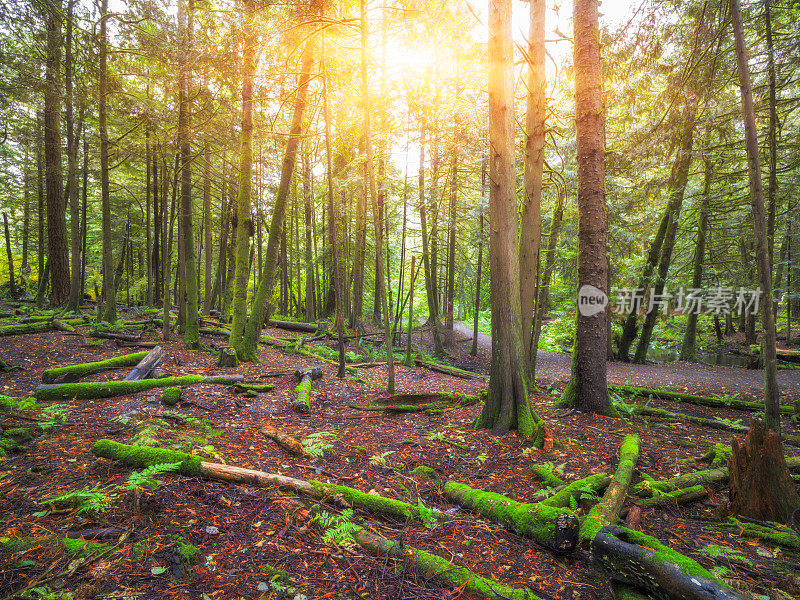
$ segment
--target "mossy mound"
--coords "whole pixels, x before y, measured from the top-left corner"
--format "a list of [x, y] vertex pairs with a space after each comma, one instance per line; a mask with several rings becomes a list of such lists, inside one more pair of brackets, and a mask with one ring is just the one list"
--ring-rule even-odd
[[181, 399], [182, 389], [179, 387], [169, 387], [162, 390], [161, 399], [161, 404], [168, 406], [173, 406], [179, 403]]
[[433, 469], [424, 465], [419, 465], [409, 473], [413, 476], [418, 476], [429, 480], [434, 482], [439, 486], [442, 482], [442, 481], [438, 473]]

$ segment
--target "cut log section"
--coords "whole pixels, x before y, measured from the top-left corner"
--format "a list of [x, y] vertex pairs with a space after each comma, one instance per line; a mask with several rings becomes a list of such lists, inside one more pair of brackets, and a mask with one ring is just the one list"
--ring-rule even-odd
[[746, 596], [725, 585], [695, 561], [665, 546], [653, 537], [625, 528], [605, 526], [601, 528], [592, 539], [592, 563], [611, 579], [640, 588], [657, 598], [671, 600], [748, 600]]
[[74, 382], [85, 376], [122, 367], [127, 367], [135, 365], [147, 356], [149, 352], [144, 351], [135, 353], [111, 358], [106, 360], [73, 365], [48, 369], [42, 373], [42, 382], [48, 384], [59, 382]]
[[231, 385], [244, 381], [244, 377], [240, 375], [220, 376], [209, 377], [197, 375], [183, 375], [185, 376], [168, 377], [157, 379], [146, 379], [139, 381], [116, 381], [51, 385], [39, 385], [33, 393], [37, 401], [51, 402], [78, 399], [88, 399], [107, 398], [136, 393], [156, 388], [168, 387], [208, 383], [223, 385]]
[[321, 367], [313, 367], [315, 368], [304, 370], [297, 370], [294, 375], [299, 382], [295, 389], [296, 393], [296, 400], [291, 404], [294, 411], [301, 414], [308, 414], [311, 410], [311, 392], [314, 380], [322, 378], [323, 374]]
[[126, 381], [139, 381], [148, 377], [160, 364], [166, 357], [166, 353], [160, 346], [156, 346], [138, 363], [124, 379]]

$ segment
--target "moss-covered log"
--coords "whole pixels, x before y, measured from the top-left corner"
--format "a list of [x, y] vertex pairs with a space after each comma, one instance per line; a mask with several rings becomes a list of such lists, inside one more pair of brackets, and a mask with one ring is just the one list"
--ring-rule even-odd
[[622, 442], [620, 449], [620, 461], [616, 472], [604, 494], [602, 500], [589, 511], [580, 529], [580, 539], [591, 541], [603, 526], [616, 524], [621, 509], [629, 488], [639, 455], [640, 439], [638, 435], [627, 435]]
[[127, 466], [138, 468], [144, 468], [155, 465], [164, 464], [180, 464], [178, 471], [190, 476], [201, 475], [201, 461], [199, 457], [190, 455], [186, 453], [168, 449], [136, 446], [123, 444], [106, 439], [100, 439], [92, 447], [92, 452], [95, 456], [121, 462]]
[[81, 378], [88, 375], [122, 367], [126, 367], [133, 366], [137, 364], [148, 355], [148, 351], [141, 351], [136, 353], [114, 357], [101, 361], [92, 362], [48, 369], [42, 373], [42, 382], [48, 384], [58, 381], [71, 382], [77, 381]]
[[531, 466], [532, 473], [548, 487], [554, 488], [565, 484], [564, 480], [559, 477], [554, 473], [552, 468], [544, 465], [535, 464]]
[[307, 455], [307, 452], [301, 442], [292, 436], [271, 426], [267, 425], [258, 431], [266, 437], [272, 440], [285, 449], [294, 454], [303, 455]]
[[156, 388], [208, 383], [224, 385], [230, 385], [243, 381], [243, 376], [239, 375], [209, 377], [197, 375], [185, 375], [155, 379], [147, 379], [139, 381], [117, 381], [65, 384], [52, 386], [48, 385], [38, 386], [34, 393], [36, 401], [51, 402], [74, 399], [90, 399], [107, 398], [136, 393]]
[[464, 379], [477, 380], [484, 380], [485, 376], [448, 365], [444, 365], [416, 358], [414, 361], [416, 365], [433, 371]]
[[598, 474], [594, 474], [568, 484], [551, 496], [541, 501], [540, 503], [548, 506], [561, 507], [566, 507], [570, 506], [573, 500], [578, 501], [583, 494], [598, 494], [608, 487], [611, 481], [611, 477], [603, 473]]
[[800, 551], [800, 535], [790, 528], [781, 524], [772, 522], [753, 523], [731, 517], [723, 524], [723, 528], [732, 530], [744, 536], [756, 538], [773, 543], [798, 551]]
[[644, 590], [655, 597], [667, 600], [746, 600], [747, 597], [727, 586], [695, 561], [663, 545], [655, 538], [626, 528], [606, 526], [600, 529], [592, 540], [592, 563], [609, 577]]
[[479, 490], [452, 480], [444, 485], [444, 495], [451, 501], [494, 521], [515, 532], [557, 552], [568, 552], [574, 549], [577, 539], [578, 525], [577, 517], [569, 510], [560, 507], [550, 506], [540, 503], [520, 503], [496, 493]]
[[181, 400], [182, 388], [175, 386], [177, 387], [170, 387], [163, 389], [161, 396], [161, 403], [167, 406], [173, 406], [178, 404]]
[[441, 557], [405, 545], [400, 542], [390, 540], [362, 528], [355, 536], [355, 540], [365, 551], [378, 556], [388, 556], [402, 560], [406, 566], [420, 573], [427, 579], [436, 579], [447, 586], [458, 590], [465, 595], [473, 599], [508, 600], [541, 600], [536, 594], [528, 589], [516, 589], [479, 576], [468, 569], [454, 564]]
[[125, 381], [139, 381], [149, 377], [157, 368], [166, 357], [166, 353], [161, 346], [155, 346], [146, 356], [142, 358], [124, 378]]
[[39, 333], [50, 331], [54, 329], [52, 321], [34, 323], [0, 326], [0, 337], [20, 335]]
[[274, 390], [276, 384], [253, 384], [237, 383], [232, 386], [232, 392], [239, 394], [242, 393], [242, 394], [251, 392], [258, 393], [268, 392]]
[[[665, 390], [651, 389], [625, 385], [615, 385], [609, 384], [607, 389], [642, 397], [651, 397], [664, 400], [672, 400], [685, 403], [713, 407], [730, 408], [745, 411], [756, 412], [764, 410], [764, 403], [727, 398], [718, 398], [706, 397], [687, 393]], [[781, 413], [790, 414], [794, 412], [794, 407], [787, 405], [780, 406]]]
[[641, 507], [668, 506], [672, 506], [698, 500], [708, 496], [708, 491], [702, 484], [659, 494], [651, 498], [639, 500], [635, 503]]
[[401, 521], [410, 521], [416, 518], [421, 520], [432, 519], [439, 521], [450, 520], [446, 514], [436, 509], [432, 509], [371, 493], [365, 493], [353, 488], [345, 486], [328, 484], [312, 480], [307, 482], [327, 495], [342, 497], [352, 506], [374, 513], [386, 515]]
[[718, 420], [713, 420], [686, 414], [669, 411], [662, 409], [652, 408], [641, 405], [629, 405], [635, 415], [642, 415], [675, 420], [682, 420], [710, 428], [738, 432], [745, 432], [749, 429], [745, 426]]

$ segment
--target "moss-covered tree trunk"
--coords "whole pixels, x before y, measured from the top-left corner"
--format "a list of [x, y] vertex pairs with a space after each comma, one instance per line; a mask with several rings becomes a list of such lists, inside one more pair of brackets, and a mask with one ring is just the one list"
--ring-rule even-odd
[[485, 404], [476, 421], [476, 427], [490, 428], [498, 434], [513, 430], [528, 438], [533, 435], [535, 417], [528, 400], [525, 358], [522, 336], [522, 322], [519, 287], [519, 268], [517, 226], [517, 205], [515, 187], [512, 56], [511, 23], [511, 0], [489, 0], [489, 113], [490, 167], [489, 216], [490, 223], [489, 250], [491, 275], [492, 349], [489, 389]]
[[574, 27], [575, 101], [578, 177], [578, 300], [579, 306], [570, 380], [562, 396], [561, 403], [588, 412], [608, 413], [610, 409], [606, 381], [607, 311], [585, 310], [580, 297], [589, 298], [608, 293], [607, 284], [605, 188], [605, 121], [602, 97], [599, 17], [597, 0], [576, 0], [574, 7]]
[[[254, 0], [245, 0], [245, 42], [242, 75], [242, 107], [238, 189], [236, 207], [234, 212], [235, 250], [235, 260], [232, 305], [232, 323], [229, 344], [239, 353], [243, 346], [243, 336], [247, 320], [247, 300], [250, 269], [249, 259], [250, 239], [253, 233], [251, 212], [253, 141], [253, 85], [256, 68], [256, 45]], [[220, 252], [227, 251], [221, 247]]]
[[[313, 61], [314, 38], [312, 36], [305, 44], [301, 60], [301, 68], [295, 100], [293, 118], [282, 162], [280, 183], [276, 194], [269, 231], [266, 254], [264, 258], [264, 267], [254, 300], [252, 311], [247, 321], [241, 342], [234, 345], [232, 336], [231, 343], [242, 361], [257, 361], [256, 349], [262, 326], [269, 306], [272, 300], [280, 237], [284, 227], [287, 201], [301, 135], [303, 117], [306, 105], [306, 99]], [[316, 12], [316, 1], [312, 11]]]
[[100, 37], [98, 87], [98, 107], [100, 150], [102, 237], [103, 310], [101, 320], [108, 322], [113, 322], [117, 319], [116, 304], [116, 292], [114, 284], [111, 208], [110, 203], [109, 160], [109, 143], [107, 125], [107, 47], [108, 43], [106, 29], [108, 0], [102, 0], [100, 15]]

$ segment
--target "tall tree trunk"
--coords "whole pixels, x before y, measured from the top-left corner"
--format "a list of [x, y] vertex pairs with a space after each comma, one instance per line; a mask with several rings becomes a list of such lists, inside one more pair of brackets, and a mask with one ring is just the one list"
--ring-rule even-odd
[[[483, 257], [484, 218], [483, 210], [481, 208], [479, 222], [478, 247], [477, 268], [475, 300], [473, 319], [473, 335], [472, 344], [470, 352], [471, 356], [476, 356], [477, 352], [479, 332], [478, 328], [479, 324], [479, 314], [481, 291], [481, 284]], [[484, 169], [486, 164], [484, 160]]]
[[162, 317], [163, 321], [162, 336], [164, 341], [168, 341], [171, 337], [171, 319], [170, 312], [172, 305], [170, 297], [171, 280], [171, 233], [172, 225], [168, 207], [167, 197], [169, 186], [169, 175], [167, 167], [167, 158], [165, 154], [162, 161], [161, 178], [161, 209], [162, 213], [161, 220], [162, 225], [161, 236], [162, 240], [161, 249], [161, 268], [163, 276], [162, 309]]
[[777, 144], [778, 122], [776, 96], [776, 80], [771, 15], [771, 0], [764, 0], [765, 27], [766, 33], [769, 87], [769, 125], [768, 134], [769, 156], [769, 172], [767, 190], [767, 230], [770, 273], [772, 273], [774, 265], [773, 255], [774, 249], [777, 184]]
[[153, 176], [151, 169], [151, 162], [150, 127], [146, 123], [145, 128], [145, 151], [146, 185], [146, 222], [145, 226], [146, 232], [146, 238], [145, 255], [147, 279], [146, 302], [147, 306], [152, 306], [153, 302], [153, 276], [151, 256], [152, 241], [151, 234], [151, 184]]
[[116, 303], [116, 294], [114, 284], [111, 210], [110, 203], [109, 160], [109, 143], [107, 127], [107, 58], [108, 54], [107, 43], [106, 24], [108, 17], [108, 0], [101, 0], [100, 33], [98, 104], [100, 147], [101, 192], [103, 297], [104, 309], [102, 313], [102, 321], [113, 322], [117, 320]]
[[684, 125], [681, 143], [670, 177], [668, 186], [670, 191], [669, 209], [670, 213], [669, 224], [664, 240], [659, 263], [657, 278], [654, 286], [651, 290], [651, 297], [635, 356], [634, 362], [642, 364], [646, 361], [646, 357], [651, 337], [659, 312], [660, 305], [658, 303], [662, 298], [671, 260], [671, 256], [675, 245], [678, 222], [688, 179], [692, 156], [693, 137], [696, 113], [696, 105], [692, 100], [687, 105], [681, 120]]
[[[190, 96], [191, 75], [189, 61], [189, 56], [193, 49], [194, 0], [187, 0], [187, 10], [182, 23], [185, 38], [179, 73], [179, 117], [178, 128], [179, 148], [181, 156], [181, 211], [184, 285], [186, 298], [184, 341], [189, 348], [199, 348], [199, 312], [198, 299], [199, 293], [193, 229], [193, 209], [191, 175], [191, 148], [189, 134], [192, 102]], [[179, 7], [183, 7], [183, 1], [179, 0]], [[184, 302], [183, 298], [179, 298], [179, 302]]]
[[24, 291], [28, 287], [30, 271], [28, 251], [29, 246], [30, 228], [30, 190], [29, 157], [27, 148], [26, 147], [24, 160], [23, 179], [23, 220], [21, 277], [24, 281]]
[[537, 291], [539, 287], [539, 261], [541, 230], [541, 201], [544, 154], [546, 109], [545, 90], [545, 0], [530, 0], [530, 26], [528, 42], [528, 92], [527, 96], [524, 183], [525, 194], [521, 214], [519, 249], [520, 273], [520, 290], [526, 372], [529, 384], [534, 385], [535, 367], [535, 353], [533, 329]]
[[513, 56], [511, 30], [511, 0], [489, 0], [489, 72], [488, 85], [489, 95], [488, 110], [489, 120], [490, 184], [489, 209], [490, 245], [489, 249], [492, 322], [492, 350], [489, 387], [485, 403], [476, 421], [476, 427], [490, 428], [497, 433], [504, 433], [515, 428], [520, 436], [529, 437], [533, 435], [536, 416], [529, 405], [525, 372], [525, 359], [522, 336], [522, 321], [519, 288], [519, 265], [515, 184], [513, 98]]
[[209, 315], [211, 308], [211, 300], [213, 279], [212, 278], [213, 250], [212, 213], [211, 198], [211, 161], [210, 142], [206, 140], [204, 146], [204, 199], [203, 206], [205, 243], [204, 266], [204, 314]]
[[[330, 123], [328, 103], [327, 76], [326, 62], [322, 62], [322, 89], [324, 129], [327, 169], [327, 196], [329, 227], [329, 241], [333, 264], [332, 275], [335, 297], [336, 325], [338, 336], [338, 345], [339, 361], [337, 377], [341, 379], [345, 376], [344, 323], [343, 279], [345, 275], [344, 268], [340, 265], [339, 250], [340, 246], [337, 242], [337, 222], [334, 195]], [[323, 31], [323, 57], [326, 53], [325, 35]]]
[[[233, 335], [231, 339], [231, 345], [243, 361], [257, 361], [256, 349], [262, 326], [272, 300], [280, 234], [284, 229], [287, 199], [295, 165], [297, 151], [300, 140], [307, 93], [313, 62], [314, 37], [306, 41], [301, 60], [301, 68], [295, 100], [293, 117], [281, 167], [281, 177], [273, 208], [268, 238], [264, 267], [257, 289], [252, 311], [246, 325], [243, 338], [234, 345]], [[312, 13], [316, 13], [316, 0], [312, 5]]]
[[81, 268], [81, 231], [80, 208], [77, 185], [77, 170], [78, 148], [83, 119], [83, 109], [79, 118], [79, 123], [76, 128], [73, 123], [74, 102], [73, 95], [73, 89], [74, 69], [72, 36], [73, 22], [73, 11], [75, 0], [68, 0], [66, 16], [67, 20], [65, 36], [65, 62], [64, 66], [65, 78], [65, 122], [67, 138], [67, 155], [68, 159], [67, 176], [67, 182], [65, 190], [65, 202], [69, 202], [70, 212], [71, 241], [70, 239], [71, 259], [70, 290], [67, 309], [78, 312], [80, 306], [82, 293], [80, 276]]
[[47, 36], [44, 103], [44, 145], [47, 206], [47, 235], [51, 282], [50, 299], [51, 305], [61, 305], [68, 300], [70, 290], [69, 271], [69, 257], [67, 241], [65, 212], [66, 208], [62, 179], [61, 133], [61, 107], [62, 7], [61, 0], [53, 0], [44, 5]]
[[37, 289], [41, 288], [45, 262], [46, 209], [45, 200], [44, 156], [43, 147], [43, 131], [42, 124], [43, 118], [37, 114], [36, 156], [37, 166], [37, 226], [38, 230], [37, 247]]
[[242, 338], [247, 320], [247, 298], [249, 275], [249, 255], [250, 238], [254, 232], [251, 211], [252, 179], [253, 97], [253, 84], [256, 67], [256, 54], [255, 11], [254, 0], [245, 0], [245, 44], [242, 77], [242, 125], [237, 202], [234, 214], [234, 227], [236, 234], [235, 268], [233, 288], [233, 302], [231, 334], [229, 342], [232, 347], [238, 350], [242, 345]]
[[757, 267], [760, 285], [763, 296], [761, 300], [761, 314], [764, 333], [762, 349], [765, 377], [765, 429], [780, 433], [779, 393], [777, 379], [776, 341], [771, 274], [769, 264], [768, 240], [765, 222], [763, 192], [761, 181], [758, 146], [747, 52], [744, 40], [744, 35], [739, 0], [731, 0], [730, 4], [739, 75], [743, 117], [745, 128], [745, 143], [748, 159], [748, 174], [753, 217]]
[[305, 321], [310, 322], [316, 321], [316, 298], [314, 280], [314, 268], [312, 239], [313, 235], [312, 217], [313, 207], [313, 194], [311, 178], [312, 176], [308, 144], [304, 144], [303, 157], [303, 185], [304, 207], [305, 245]]
[[550, 229], [548, 235], [548, 244], [545, 256], [545, 266], [542, 275], [541, 290], [540, 311], [541, 319], [551, 309], [550, 298], [550, 284], [555, 263], [556, 251], [563, 215], [563, 211], [566, 194], [564, 187], [559, 187], [557, 194], [557, 198], [551, 219]]
[[423, 249], [422, 253], [429, 318], [429, 322], [432, 328], [432, 333], [434, 344], [434, 351], [437, 356], [443, 356], [444, 350], [440, 335], [438, 313], [437, 308], [438, 304], [433, 281], [433, 269], [430, 258], [425, 195], [424, 188], [425, 138], [426, 127], [423, 121], [420, 129], [420, 133], [419, 188], [419, 206], [422, 242]]
[[367, 44], [367, 13], [366, 0], [361, 0], [361, 23], [362, 53], [361, 76], [362, 94], [364, 101], [364, 132], [366, 151], [366, 168], [369, 192], [372, 207], [375, 239], [376, 264], [377, 268], [375, 286], [376, 293], [381, 295], [382, 318], [384, 329], [384, 345], [386, 353], [387, 367], [387, 392], [392, 395], [395, 390], [395, 379], [391, 329], [392, 325], [389, 316], [383, 256], [382, 224], [375, 179], [373, 150], [371, 132], [371, 100], [368, 87], [366, 58]]
[[83, 144], [82, 188], [81, 201], [81, 269], [80, 278], [81, 282], [80, 286], [82, 299], [86, 288], [85, 284], [86, 278], [87, 250], [87, 220], [88, 208], [87, 199], [88, 193], [89, 149], [89, 142], [88, 135], [84, 135]]
[[8, 216], [4, 210], [3, 215], [4, 228], [6, 247], [8, 268], [9, 272], [9, 291], [11, 298], [17, 298], [17, 292], [14, 275], [14, 264], [9, 231]]
[[[700, 291], [703, 280], [703, 267], [705, 254], [708, 223], [711, 182], [713, 174], [713, 162], [708, 158], [704, 156], [704, 180], [698, 224], [697, 238], [695, 246], [695, 253], [693, 261], [693, 270], [692, 289]], [[696, 361], [696, 335], [698, 316], [698, 310], [689, 310], [688, 320], [681, 348], [680, 361]]]
[[[602, 97], [599, 16], [597, 0], [575, 0], [574, 7], [575, 118], [577, 150], [579, 228], [578, 235], [578, 306], [586, 308], [592, 305], [581, 305], [581, 299], [599, 295], [595, 290], [607, 295], [606, 223], [604, 178], [605, 172], [604, 138], [605, 122]], [[607, 311], [578, 310], [575, 344], [571, 366], [571, 376], [560, 402], [586, 412], [609, 413], [614, 411], [609, 402], [606, 384]]]
[[[153, 240], [152, 253], [149, 259], [151, 264], [151, 270], [154, 276], [153, 304], [159, 305], [161, 301], [163, 290], [163, 274], [161, 257], [162, 247], [162, 231], [163, 209], [161, 198], [158, 174], [158, 155], [157, 146], [154, 146], [152, 156], [152, 187], [153, 209]], [[163, 171], [161, 176], [164, 177]]]
[[455, 269], [456, 263], [455, 259], [456, 249], [456, 220], [458, 185], [458, 156], [457, 137], [454, 137], [451, 161], [451, 188], [450, 192], [448, 244], [447, 296], [445, 326], [452, 344], [453, 340], [454, 310], [455, 290]]

